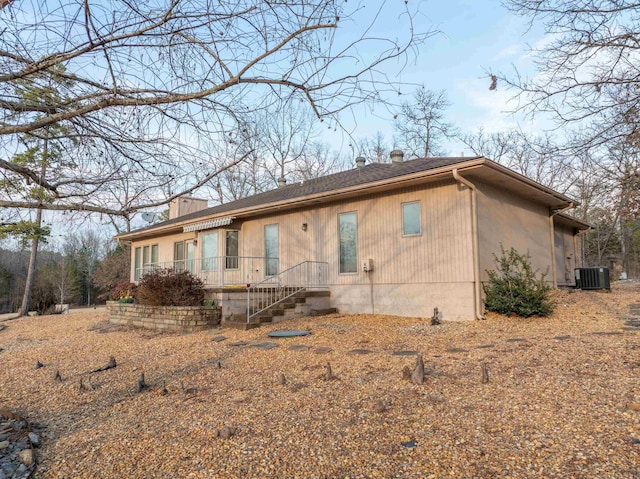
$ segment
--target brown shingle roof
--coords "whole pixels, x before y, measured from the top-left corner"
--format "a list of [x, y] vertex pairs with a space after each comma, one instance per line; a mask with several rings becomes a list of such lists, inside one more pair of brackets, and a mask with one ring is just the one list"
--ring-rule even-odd
[[220, 205], [201, 210], [133, 231], [127, 235], [185, 222], [205, 217], [219, 215], [224, 213], [260, 205], [301, 198], [316, 194], [328, 192], [416, 173], [449, 166], [481, 158], [477, 157], [443, 157], [423, 158], [405, 161], [400, 163], [372, 163], [361, 168], [357, 168], [289, 185]]

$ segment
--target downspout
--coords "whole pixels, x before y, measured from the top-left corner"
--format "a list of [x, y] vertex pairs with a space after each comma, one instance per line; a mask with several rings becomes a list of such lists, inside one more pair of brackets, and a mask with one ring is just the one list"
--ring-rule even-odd
[[556, 269], [555, 250], [554, 227], [554, 221], [553, 219], [555, 215], [563, 213], [566, 211], [575, 207], [575, 202], [570, 202], [568, 206], [555, 211], [551, 211], [549, 218], [550, 232], [550, 239], [551, 261], [551, 269], [553, 281], [553, 288], [557, 290], [557, 280]]
[[468, 187], [471, 193], [471, 215], [473, 240], [472, 244], [473, 256], [474, 284], [474, 292], [475, 316], [477, 320], [485, 320], [482, 309], [479, 255], [478, 225], [477, 216], [477, 190], [475, 185], [466, 179], [460, 176], [456, 167], [452, 170], [453, 178], [464, 186]]

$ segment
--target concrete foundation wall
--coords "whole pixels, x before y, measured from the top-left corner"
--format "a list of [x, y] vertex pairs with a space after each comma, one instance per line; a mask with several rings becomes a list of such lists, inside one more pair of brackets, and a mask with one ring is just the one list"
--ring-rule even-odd
[[442, 314], [442, 319], [449, 321], [468, 320], [474, 320], [474, 303], [473, 282], [459, 282], [455, 283], [386, 284], [362, 285], [331, 285], [331, 306], [338, 308], [339, 312], [349, 314], [366, 313], [385, 314], [410, 317], [431, 317], [436, 306]]

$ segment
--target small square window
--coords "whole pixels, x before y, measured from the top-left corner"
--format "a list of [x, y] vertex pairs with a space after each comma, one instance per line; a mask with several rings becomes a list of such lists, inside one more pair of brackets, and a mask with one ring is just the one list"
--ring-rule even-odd
[[413, 202], [411, 203], [406, 203], [402, 204], [403, 228], [403, 236], [421, 235], [420, 207], [420, 202]]

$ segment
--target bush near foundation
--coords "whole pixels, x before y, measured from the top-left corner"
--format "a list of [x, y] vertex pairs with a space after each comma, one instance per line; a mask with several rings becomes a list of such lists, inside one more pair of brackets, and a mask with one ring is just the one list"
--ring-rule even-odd
[[507, 251], [501, 244], [501, 257], [493, 255], [497, 270], [487, 270], [489, 282], [483, 285], [485, 296], [485, 305], [487, 310], [507, 315], [514, 314], [522, 317], [539, 316], [547, 316], [553, 312], [554, 304], [550, 297], [551, 287], [546, 280], [547, 272], [538, 274], [538, 270], [533, 270], [531, 263], [531, 258], [529, 254], [522, 254], [512, 247]]
[[131, 298], [131, 303], [136, 296], [136, 292], [137, 286], [135, 283], [131, 283], [128, 279], [124, 279], [117, 282], [117, 283], [111, 290], [108, 295], [109, 300], [123, 302], [122, 300], [127, 298]]
[[187, 271], [176, 272], [174, 269], [158, 269], [146, 274], [141, 279], [137, 287], [135, 295], [137, 302], [143, 305], [156, 306], [199, 306], [203, 305], [204, 297], [204, 284], [200, 279], [194, 276]]

